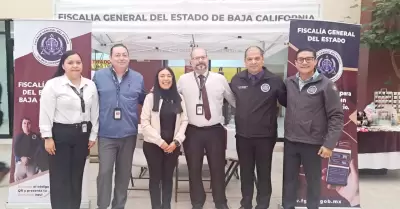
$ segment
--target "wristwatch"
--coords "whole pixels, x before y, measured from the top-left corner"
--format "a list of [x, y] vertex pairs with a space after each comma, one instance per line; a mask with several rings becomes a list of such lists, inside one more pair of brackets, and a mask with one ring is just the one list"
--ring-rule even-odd
[[173, 140], [173, 141], [177, 147], [180, 147], [181, 145], [179, 141], [177, 140]]

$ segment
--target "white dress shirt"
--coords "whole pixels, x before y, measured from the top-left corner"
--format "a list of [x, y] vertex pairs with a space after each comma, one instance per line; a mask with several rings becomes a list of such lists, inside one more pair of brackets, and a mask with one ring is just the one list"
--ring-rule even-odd
[[92, 122], [92, 127], [89, 140], [91, 141], [95, 141], [97, 137], [99, 125], [98, 123], [99, 113], [99, 105], [97, 88], [92, 80], [82, 77], [80, 87], [75, 89], [79, 92], [82, 87], [83, 89], [83, 98], [85, 102], [85, 113], [82, 113], [80, 97], [75, 93], [71, 86], [74, 86], [68, 78], [65, 76], [60, 76], [47, 81], [42, 91], [40, 101], [39, 126], [42, 137], [52, 137], [52, 132], [53, 122], [64, 124], [74, 124], [84, 122]]
[[204, 115], [196, 115], [196, 104], [202, 104], [202, 97], [199, 101], [199, 93], [200, 93], [198, 85], [195, 79], [195, 76], [200, 85], [200, 80], [197, 75], [194, 71], [192, 72], [181, 75], [179, 80], [177, 83], [178, 90], [183, 96], [185, 100], [189, 124], [199, 127], [210, 126], [215, 125], [219, 123], [223, 123], [224, 118], [223, 115], [222, 110], [224, 98], [233, 106], [235, 107], [235, 98], [226, 79], [223, 75], [209, 71], [208, 71], [203, 75], [207, 78], [205, 81], [205, 86], [207, 91], [207, 95], [210, 108], [211, 115], [211, 119], [207, 120]]

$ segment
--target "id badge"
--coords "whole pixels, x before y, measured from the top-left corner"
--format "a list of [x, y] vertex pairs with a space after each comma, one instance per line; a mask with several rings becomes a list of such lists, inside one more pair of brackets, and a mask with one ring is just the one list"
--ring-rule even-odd
[[82, 126], [82, 133], [87, 133], [87, 123], [83, 123]]
[[196, 107], [196, 115], [203, 115], [203, 105], [201, 104], [197, 104]]
[[117, 120], [121, 120], [121, 109], [119, 108], [115, 108], [114, 111], [114, 119]]

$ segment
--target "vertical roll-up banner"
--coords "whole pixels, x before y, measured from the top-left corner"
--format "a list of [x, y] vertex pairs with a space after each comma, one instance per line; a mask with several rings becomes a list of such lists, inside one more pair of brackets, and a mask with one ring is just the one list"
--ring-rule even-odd
[[[316, 50], [317, 68], [323, 75], [331, 79], [336, 85], [339, 91], [344, 113], [344, 125], [341, 137], [337, 146], [333, 151], [333, 156], [329, 159], [322, 161], [322, 176], [320, 208], [360, 208], [360, 199], [358, 175], [358, 156], [357, 133], [356, 121], [357, 87], [357, 81], [361, 25], [332, 22], [309, 20], [291, 20], [290, 27], [287, 77], [297, 74], [297, 70], [295, 66], [296, 52], [302, 48], [311, 48]], [[306, 208], [306, 201], [307, 185], [305, 175], [301, 167], [299, 175], [299, 187], [297, 203], [297, 208]]]
[[[39, 114], [39, 105], [41, 91], [46, 81], [52, 78], [57, 69], [62, 54], [68, 50], [74, 50], [80, 54], [83, 62], [83, 77], [91, 78], [91, 34], [92, 26], [91, 22], [62, 21], [58, 20], [14, 20], [14, 59], [15, 64], [14, 75], [14, 119], [13, 140], [11, 162], [10, 182], [7, 208], [51, 208], [50, 201], [50, 195], [48, 163], [48, 155], [44, 148], [44, 142], [41, 137], [38, 126]], [[87, 160], [84, 173], [82, 193], [82, 208], [89, 208], [88, 187], [88, 176], [89, 160]]]

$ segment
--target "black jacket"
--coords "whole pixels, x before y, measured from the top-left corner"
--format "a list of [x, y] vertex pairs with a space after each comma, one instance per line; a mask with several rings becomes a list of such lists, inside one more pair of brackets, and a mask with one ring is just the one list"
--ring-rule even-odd
[[257, 83], [253, 85], [248, 77], [248, 71], [246, 70], [235, 75], [232, 79], [231, 84], [231, 88], [236, 98], [236, 108], [235, 115], [236, 133], [242, 137], [251, 138], [256, 138], [260, 137], [267, 138], [277, 138], [277, 123], [278, 111], [277, 100], [282, 105], [286, 107], [286, 88], [281, 78], [264, 68], [264, 75]]
[[340, 100], [339, 93], [335, 84], [328, 78], [320, 74], [316, 79], [311, 82], [306, 84], [300, 91], [299, 86], [299, 82], [295, 75], [288, 78], [285, 81], [287, 89], [288, 98], [288, 105], [286, 109], [285, 122], [285, 138], [291, 141], [309, 144], [322, 145], [329, 149], [334, 149], [342, 134], [344, 119], [343, 106]]

